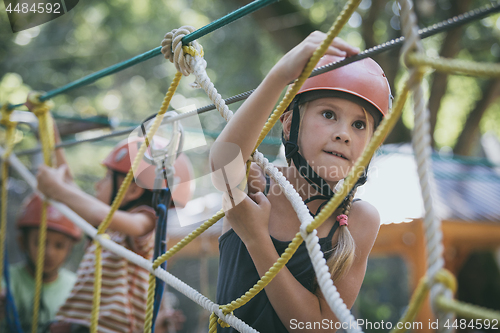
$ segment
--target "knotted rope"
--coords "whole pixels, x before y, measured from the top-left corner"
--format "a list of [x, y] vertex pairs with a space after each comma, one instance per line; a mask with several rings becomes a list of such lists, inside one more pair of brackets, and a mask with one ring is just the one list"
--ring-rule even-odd
[[[436, 214], [433, 202], [435, 195], [435, 187], [431, 164], [431, 143], [429, 119], [429, 113], [423, 93], [422, 82], [424, 67], [420, 66], [414, 67], [409, 66], [409, 55], [413, 53], [423, 54], [424, 50], [418, 32], [416, 15], [412, 12], [413, 3], [409, 0], [400, 0], [401, 12], [402, 30], [405, 37], [405, 43], [402, 49], [402, 59], [409, 68], [410, 76], [414, 78], [411, 88], [414, 96], [415, 124], [412, 142], [415, 155], [425, 211], [424, 221], [428, 262], [427, 276], [431, 285], [431, 303], [435, 304], [437, 296], [442, 295], [450, 299], [454, 296], [451, 290], [435, 279], [436, 275], [444, 266], [441, 223]], [[439, 332], [451, 332], [452, 328], [443, 326], [447, 320], [451, 320], [455, 316], [452, 312], [441, 311], [433, 305], [439, 321]]]
[[[27, 104], [29, 109], [36, 115], [39, 121], [39, 135], [43, 153], [44, 163], [48, 166], [52, 166], [53, 153], [55, 144], [54, 131], [54, 124], [50, 112], [54, 105], [50, 100], [41, 102], [39, 99], [42, 93], [34, 92], [28, 95], [28, 100]], [[47, 226], [47, 210], [48, 202], [44, 199], [42, 206], [41, 218], [39, 232], [35, 278], [35, 288], [33, 312], [32, 328], [31, 332], [36, 333], [38, 329], [39, 311], [43, 278], [44, 261]]]
[[188, 76], [194, 71], [191, 67], [191, 59], [197, 55], [203, 56], [203, 49], [199, 43], [196, 40], [191, 42], [190, 45], [183, 46], [182, 42], [182, 38], [196, 30], [190, 26], [182, 26], [167, 33], [164, 38], [161, 44], [161, 51], [165, 58], [174, 64], [178, 72], [181, 72], [184, 76]]
[[2, 156], [2, 176], [1, 210], [0, 233], [0, 278], [3, 277], [5, 249], [5, 242], [7, 230], [7, 210], [8, 188], [8, 174], [9, 166], [8, 159], [13, 149], [15, 138], [15, 129], [18, 123], [10, 121], [10, 116], [13, 110], [5, 103], [0, 110], [1, 114], [0, 125], [6, 126], [6, 146], [4, 154]]
[[[173, 96], [182, 76], [181, 72], [177, 72], [167, 92], [157, 116], [146, 136], [145, 142], [141, 145], [129, 171], [122, 183], [113, 202], [110, 210], [107, 216], [99, 226], [97, 233], [97, 238], [102, 236], [111, 223], [114, 214], [121, 204], [128, 188], [134, 177], [134, 175], [139, 166], [147, 147], [147, 143], [150, 142], [161, 124], [163, 117], [167, 110]], [[102, 274], [101, 270], [102, 268], [101, 258], [102, 248], [99, 242], [95, 240], [96, 250], [94, 290], [93, 301], [93, 308], [91, 320], [91, 333], [97, 333], [98, 318], [100, 303], [100, 294]]]

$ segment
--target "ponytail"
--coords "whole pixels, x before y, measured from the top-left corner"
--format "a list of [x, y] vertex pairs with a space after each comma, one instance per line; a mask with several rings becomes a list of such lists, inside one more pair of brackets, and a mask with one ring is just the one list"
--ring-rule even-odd
[[[355, 253], [355, 242], [346, 225], [341, 225], [338, 230], [339, 234], [337, 243], [332, 250], [332, 254], [327, 261], [333, 281], [336, 281], [340, 279], [348, 272], [354, 261]], [[348, 216], [352, 205], [352, 203], [356, 190], [354, 189], [348, 196], [344, 206], [343, 214]]]

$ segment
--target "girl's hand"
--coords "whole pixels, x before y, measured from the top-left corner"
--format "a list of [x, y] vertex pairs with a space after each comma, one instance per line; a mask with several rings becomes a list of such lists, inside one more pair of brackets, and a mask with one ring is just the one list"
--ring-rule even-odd
[[38, 184], [38, 190], [47, 196], [56, 200], [60, 201], [61, 192], [68, 186], [75, 186], [73, 182], [72, 183], [72, 178], [67, 165], [63, 164], [57, 169], [49, 167], [45, 165], [41, 165], [38, 170], [37, 178]]
[[[269, 238], [269, 221], [271, 205], [266, 196], [261, 192], [252, 193], [248, 195], [236, 188], [231, 192], [232, 196], [231, 198], [226, 191], [223, 195], [223, 207], [226, 213], [226, 217], [231, 226], [241, 239], [246, 246], [252, 242], [257, 242], [264, 237]], [[233, 203], [237, 203], [235, 206]]]
[[[318, 31], [314, 31], [305, 39], [281, 58], [279, 62], [274, 66], [270, 73], [282, 79], [286, 84], [298, 78], [312, 55], [326, 37], [325, 33]], [[348, 57], [356, 54], [360, 52], [358, 48], [352, 46], [337, 36], [332, 42], [325, 54], [343, 57]]]

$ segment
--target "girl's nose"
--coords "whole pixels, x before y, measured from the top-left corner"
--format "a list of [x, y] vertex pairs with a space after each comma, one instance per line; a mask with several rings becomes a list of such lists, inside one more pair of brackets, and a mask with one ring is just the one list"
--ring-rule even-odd
[[340, 125], [335, 133], [334, 133], [336, 142], [337, 141], [342, 141], [346, 143], [347, 145], [350, 141], [350, 135], [348, 130], [345, 125]]
[[53, 251], [54, 249], [52, 245], [47, 243], [46, 242], [45, 255], [45, 259], [50, 259], [53, 255]]

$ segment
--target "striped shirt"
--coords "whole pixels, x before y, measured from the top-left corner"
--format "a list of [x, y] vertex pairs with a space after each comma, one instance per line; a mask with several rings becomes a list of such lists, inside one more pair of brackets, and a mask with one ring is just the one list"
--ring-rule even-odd
[[[142, 332], [144, 324], [149, 276], [149, 272], [141, 267], [134, 264], [104, 248], [102, 248], [102, 278], [100, 307], [98, 325], [98, 332], [107, 333], [125, 332], [129, 333]], [[93, 292], [95, 256], [95, 244], [93, 243], [86, 251], [77, 271], [77, 281], [64, 305], [59, 310], [55, 320], [73, 323], [89, 327], [91, 319]], [[111, 240], [151, 261], [154, 249], [154, 231], [142, 237], [130, 237], [122, 233], [114, 231], [108, 231]], [[153, 209], [147, 206], [142, 206], [130, 211], [134, 213], [140, 212], [153, 217], [150, 218], [156, 219]]]

